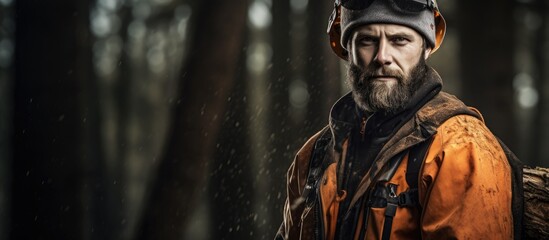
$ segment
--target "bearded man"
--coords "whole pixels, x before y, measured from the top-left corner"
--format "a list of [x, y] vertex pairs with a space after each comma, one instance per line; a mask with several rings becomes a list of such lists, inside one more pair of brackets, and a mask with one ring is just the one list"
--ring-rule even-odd
[[512, 239], [516, 233], [512, 208], [512, 171], [506, 155], [496, 137], [488, 130], [478, 110], [466, 106], [454, 96], [441, 91], [442, 80], [435, 70], [426, 65], [426, 59], [441, 45], [445, 32], [446, 24], [434, 0], [338, 0], [329, 23], [330, 44], [338, 56], [348, 61], [348, 83], [352, 91], [336, 102], [331, 110], [328, 126], [308, 140], [298, 153], [288, 171], [287, 180], [287, 195], [284, 211], [284, 219], [275, 239]]

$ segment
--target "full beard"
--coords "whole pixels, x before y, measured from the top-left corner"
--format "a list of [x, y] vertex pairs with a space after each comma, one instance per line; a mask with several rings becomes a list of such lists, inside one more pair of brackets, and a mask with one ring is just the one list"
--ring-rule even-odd
[[[351, 63], [348, 70], [348, 83], [351, 88], [353, 97], [358, 106], [364, 111], [371, 112], [383, 111], [389, 113], [395, 113], [403, 110], [415, 92], [423, 85], [428, 68], [422, 55], [416, 66], [413, 67], [408, 76], [406, 76], [397, 71], [383, 67], [374, 62], [366, 68], [363, 68]], [[396, 78], [396, 82], [385, 82], [372, 80], [374, 76], [380, 68], [384, 76], [391, 76]]]

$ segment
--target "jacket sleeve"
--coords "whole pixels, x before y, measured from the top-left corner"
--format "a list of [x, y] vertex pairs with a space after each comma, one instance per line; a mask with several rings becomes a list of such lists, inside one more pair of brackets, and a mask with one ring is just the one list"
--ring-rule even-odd
[[282, 223], [275, 237], [276, 240], [300, 239], [301, 224], [301, 216], [304, 210], [304, 200], [301, 196], [304, 188], [306, 178], [308, 173], [308, 169], [312, 151], [315, 143], [320, 134], [320, 132], [309, 139], [305, 144], [298, 152], [288, 170], [287, 175], [287, 195], [284, 206]]
[[512, 192], [510, 167], [498, 141], [486, 127], [482, 121], [470, 116], [457, 116], [450, 119], [440, 126], [428, 154], [422, 169], [420, 193], [423, 210], [421, 221], [422, 239], [512, 239], [513, 233], [513, 223], [511, 207]]

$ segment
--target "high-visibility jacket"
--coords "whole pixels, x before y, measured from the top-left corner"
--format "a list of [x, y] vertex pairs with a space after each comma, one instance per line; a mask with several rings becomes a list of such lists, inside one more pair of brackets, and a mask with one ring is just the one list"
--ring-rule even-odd
[[[341, 122], [333, 117], [342, 115], [333, 111], [346, 108], [336, 106], [343, 104], [352, 104], [352, 97], [348, 95], [339, 100], [332, 110], [329, 131], [333, 134], [332, 145], [327, 153], [334, 161], [324, 168], [319, 183], [314, 190], [318, 198], [309, 207], [304, 192], [315, 142], [321, 134], [320, 132], [310, 138], [298, 152], [287, 173], [287, 196], [284, 209], [284, 218], [276, 239], [335, 239], [336, 224], [339, 214], [339, 203], [348, 198], [352, 198], [352, 205], [367, 196], [376, 185], [386, 169], [385, 165], [397, 155], [430, 138], [432, 141], [418, 174], [419, 207], [415, 208], [398, 207], [393, 219], [390, 233], [391, 239], [513, 239], [513, 217], [511, 207], [512, 192], [511, 185], [511, 170], [504, 153], [498, 141], [485, 125], [480, 113], [474, 109], [468, 108], [454, 96], [440, 92], [420, 109], [411, 119], [406, 122], [382, 148], [370, 170], [379, 172], [371, 176], [364, 176], [354, 196], [349, 196], [338, 188], [338, 162], [344, 161], [350, 138], [336, 131], [342, 131]], [[385, 217], [385, 208], [370, 207], [365, 205], [359, 214], [367, 214], [364, 221], [356, 222], [356, 232], [352, 238], [358, 239], [361, 231], [365, 231], [364, 239], [381, 239]], [[397, 185], [396, 194], [409, 190], [409, 186], [406, 180], [406, 172], [409, 154], [405, 154], [391, 178], [382, 184]], [[477, 117], [465, 114], [454, 114], [465, 109], [477, 112]], [[440, 118], [439, 114], [452, 114], [449, 119]], [[437, 122], [432, 119], [444, 119], [444, 122]]]

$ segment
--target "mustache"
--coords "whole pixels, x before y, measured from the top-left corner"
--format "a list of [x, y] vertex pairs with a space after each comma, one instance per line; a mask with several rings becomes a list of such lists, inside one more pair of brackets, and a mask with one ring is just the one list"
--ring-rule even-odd
[[397, 79], [400, 84], [405, 77], [402, 73], [397, 70], [391, 69], [387, 67], [374, 64], [369, 65], [365, 68], [351, 63], [350, 65], [349, 72], [355, 79], [357, 86], [362, 86], [368, 82], [370, 82], [372, 78], [383, 77], [393, 77]]

